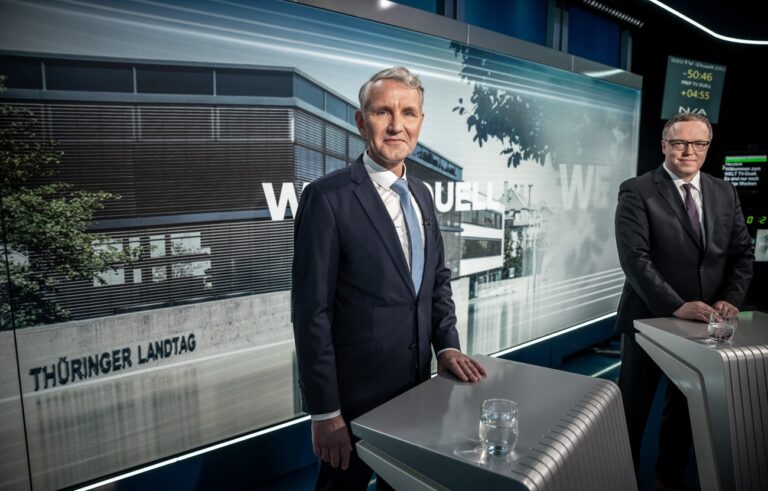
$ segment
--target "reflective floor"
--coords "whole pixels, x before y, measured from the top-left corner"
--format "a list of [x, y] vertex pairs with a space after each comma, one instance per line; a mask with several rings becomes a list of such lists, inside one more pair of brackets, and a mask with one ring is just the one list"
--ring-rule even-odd
[[558, 282], [548, 282], [540, 277], [523, 277], [496, 282], [502, 294], [483, 296], [469, 300], [468, 311], [468, 334], [467, 351], [471, 354], [490, 354], [547, 335], [584, 320], [592, 319], [616, 310], [624, 279], [623, 273], [617, 269]]

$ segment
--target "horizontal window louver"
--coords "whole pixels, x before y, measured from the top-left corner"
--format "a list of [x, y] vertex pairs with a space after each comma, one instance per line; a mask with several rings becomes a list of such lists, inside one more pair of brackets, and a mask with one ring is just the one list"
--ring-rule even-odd
[[290, 290], [293, 241], [293, 222], [287, 221], [247, 221], [218, 223], [185, 227], [167, 227], [115, 232], [107, 234], [114, 243], [124, 247], [141, 247], [142, 253], [140, 259], [128, 265], [118, 265], [115, 269], [98, 275], [103, 280], [67, 280], [60, 277], [54, 301], [69, 312], [74, 320], [225, 298], [233, 296]]

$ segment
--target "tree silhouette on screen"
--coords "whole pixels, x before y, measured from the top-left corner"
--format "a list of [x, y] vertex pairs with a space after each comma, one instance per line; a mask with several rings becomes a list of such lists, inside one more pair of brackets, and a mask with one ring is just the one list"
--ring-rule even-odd
[[[113, 246], [107, 236], [87, 232], [97, 210], [103, 209], [105, 201], [120, 198], [110, 193], [73, 190], [69, 184], [55, 181], [56, 168], [63, 154], [56, 149], [55, 143], [40, 139], [34, 129], [39, 125], [29, 110], [8, 104], [0, 104], [0, 219], [0, 243], [2, 258], [0, 265], [0, 329], [17, 328], [40, 324], [64, 321], [70, 318], [68, 311], [56, 303], [57, 284], [64, 279], [93, 279], [104, 282], [97, 274], [131, 261], [137, 256], [138, 250], [124, 250], [122, 245]], [[0, 76], [0, 92], [4, 91], [4, 77]]]
[[468, 102], [459, 97], [459, 105], [452, 109], [460, 115], [467, 115], [466, 122], [470, 132], [474, 131], [473, 139], [481, 147], [490, 139], [497, 139], [505, 146], [501, 153], [507, 156], [507, 167], [518, 167], [523, 160], [534, 160], [543, 166], [547, 154], [552, 154], [554, 150], [548, 142], [552, 140], [543, 111], [535, 101], [500, 87], [491, 82], [509, 76], [503, 72], [494, 68], [494, 61], [476, 52], [474, 48], [458, 43], [450, 43], [456, 57], [461, 57], [463, 67], [460, 73], [462, 79], [473, 85], [473, 93]]

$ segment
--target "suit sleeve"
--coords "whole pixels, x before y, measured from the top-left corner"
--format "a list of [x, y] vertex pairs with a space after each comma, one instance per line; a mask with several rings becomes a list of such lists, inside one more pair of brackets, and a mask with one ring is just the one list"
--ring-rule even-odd
[[311, 414], [327, 413], [340, 409], [340, 404], [332, 333], [334, 296], [339, 258], [339, 245], [338, 232], [333, 212], [326, 196], [311, 183], [302, 194], [295, 220], [292, 284], [293, 325], [300, 384], [305, 411]]
[[754, 252], [752, 248], [752, 241], [747, 229], [737, 192], [733, 186], [729, 185], [733, 198], [734, 207], [732, 231], [728, 250], [728, 254], [725, 272], [718, 300], [722, 299], [740, 308], [744, 300], [752, 275]]
[[436, 256], [434, 282], [432, 294], [432, 311], [431, 315], [432, 323], [432, 342], [435, 354], [447, 348], [461, 349], [456, 324], [455, 305], [452, 299], [452, 291], [450, 283], [451, 277], [450, 269], [446, 267], [443, 241], [432, 201], [430, 199], [431, 211], [431, 220], [435, 227], [436, 243]]
[[620, 188], [615, 219], [615, 232], [620, 264], [632, 288], [640, 297], [655, 316], [669, 316], [686, 302], [684, 301], [664, 279], [654, 264], [651, 257], [647, 209], [641, 197], [627, 183], [623, 183]]

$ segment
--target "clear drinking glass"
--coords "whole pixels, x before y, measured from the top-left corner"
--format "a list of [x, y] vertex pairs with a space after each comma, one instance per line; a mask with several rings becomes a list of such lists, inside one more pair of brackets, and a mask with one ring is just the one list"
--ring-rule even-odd
[[503, 399], [486, 399], [482, 404], [479, 426], [479, 434], [483, 451], [494, 456], [506, 456], [513, 450], [517, 442], [518, 430], [518, 407], [514, 401]]
[[738, 314], [728, 313], [730, 314], [723, 314], [723, 320], [725, 328], [724, 333], [724, 339], [727, 343], [731, 343], [738, 327]]
[[734, 334], [738, 323], [738, 317], [734, 314], [713, 311], [710, 315], [708, 326], [708, 334], [709, 338], [717, 342], [725, 342], [730, 341]]

